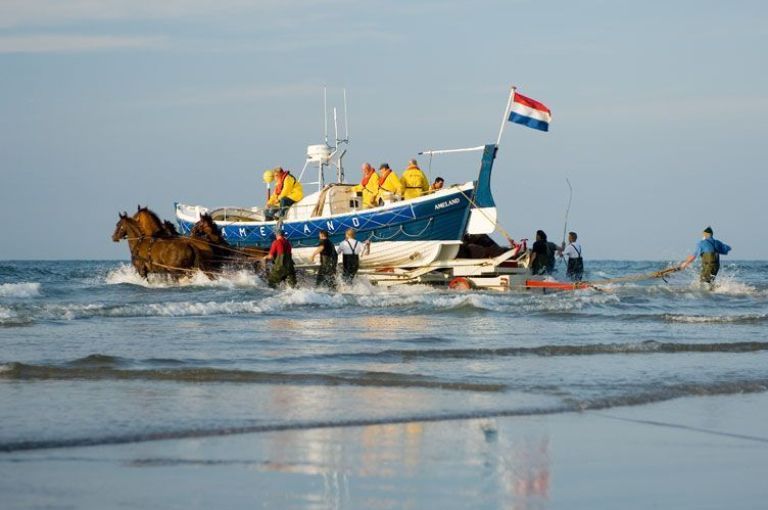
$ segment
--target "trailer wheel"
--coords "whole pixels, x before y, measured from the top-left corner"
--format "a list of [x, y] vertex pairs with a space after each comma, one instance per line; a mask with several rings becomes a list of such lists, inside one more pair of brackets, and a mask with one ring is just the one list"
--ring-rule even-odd
[[465, 291], [474, 289], [475, 287], [474, 283], [470, 280], [464, 277], [455, 277], [450, 281], [448, 285], [449, 289], [460, 291]]

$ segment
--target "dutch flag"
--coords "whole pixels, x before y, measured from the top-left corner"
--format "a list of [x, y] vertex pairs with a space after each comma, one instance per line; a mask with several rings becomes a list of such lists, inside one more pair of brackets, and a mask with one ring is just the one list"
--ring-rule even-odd
[[524, 125], [531, 128], [544, 131], [548, 131], [550, 120], [551, 122], [551, 112], [544, 104], [515, 92], [513, 98], [510, 108], [509, 121], [515, 123]]

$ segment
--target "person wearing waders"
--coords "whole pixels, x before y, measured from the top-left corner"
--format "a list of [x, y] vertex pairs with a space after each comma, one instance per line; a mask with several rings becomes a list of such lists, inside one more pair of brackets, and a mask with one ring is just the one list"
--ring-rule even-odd
[[278, 229], [276, 233], [276, 239], [272, 242], [268, 256], [264, 256], [264, 260], [273, 260], [273, 265], [267, 279], [268, 284], [271, 288], [275, 288], [281, 283], [285, 281], [292, 287], [296, 287], [296, 274], [291, 252], [292, 250], [290, 242], [286, 239], [282, 230]]
[[364, 243], [361, 243], [355, 239], [356, 231], [350, 228], [345, 232], [345, 240], [338, 244], [337, 253], [342, 256], [342, 278], [344, 282], [348, 284], [352, 282], [358, 271], [361, 257], [370, 253], [370, 239]]
[[562, 252], [562, 256], [566, 258], [567, 265], [566, 270], [566, 277], [572, 281], [582, 281], [584, 270], [581, 245], [577, 241], [578, 235], [574, 232], [568, 232], [568, 246], [564, 242], [560, 251]]
[[713, 237], [713, 229], [709, 226], [704, 229], [702, 234], [702, 238], [697, 244], [695, 251], [684, 261], [679, 266], [681, 270], [685, 269], [694, 262], [697, 257], [701, 257], [701, 263], [700, 282], [713, 285], [720, 268], [720, 255], [726, 255], [730, 252], [731, 247]]
[[336, 272], [338, 260], [338, 255], [335, 247], [329, 239], [329, 235], [327, 231], [321, 230], [319, 234], [320, 243], [312, 255], [311, 259], [313, 263], [318, 255], [320, 256], [320, 266], [317, 273], [316, 286], [324, 286], [332, 290], [336, 289]]
[[536, 233], [536, 240], [532, 246], [530, 262], [530, 266], [533, 274], [536, 275], [550, 274], [554, 269], [554, 260], [555, 252], [552, 247], [553, 243], [548, 242], [546, 233], [539, 229]]

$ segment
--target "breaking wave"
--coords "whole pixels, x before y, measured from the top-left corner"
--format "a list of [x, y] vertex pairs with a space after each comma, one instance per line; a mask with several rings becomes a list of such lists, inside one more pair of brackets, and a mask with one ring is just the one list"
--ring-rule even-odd
[[16, 362], [4, 365], [0, 371], [0, 379], [15, 380], [139, 380], [183, 382], [284, 384], [307, 385], [337, 385], [422, 388], [491, 392], [503, 391], [506, 387], [502, 384], [444, 380], [427, 376], [385, 372], [353, 371], [335, 374], [315, 373], [294, 373], [245, 370], [231, 370], [205, 367], [183, 368], [145, 369], [140, 370], [116, 368], [114, 359], [89, 357], [92, 362], [72, 364], [62, 366], [34, 365]]
[[677, 323], [708, 324], [755, 324], [768, 322], [768, 314], [723, 315], [714, 315], [710, 316], [702, 315], [692, 315], [664, 314], [663, 319], [668, 322]]
[[5, 298], [27, 298], [36, 297], [40, 295], [41, 284], [36, 282], [32, 282], [28, 283], [8, 283], [0, 284], [0, 297]]
[[249, 270], [234, 270], [223, 273], [215, 279], [211, 279], [201, 272], [196, 272], [175, 281], [166, 275], [158, 274], [150, 274], [147, 280], [142, 278], [130, 264], [121, 264], [120, 266], [109, 271], [104, 279], [105, 283], [112, 285], [126, 284], [150, 288], [164, 289], [178, 287], [201, 287], [230, 289], [239, 288], [267, 288], [266, 284], [257, 274]]

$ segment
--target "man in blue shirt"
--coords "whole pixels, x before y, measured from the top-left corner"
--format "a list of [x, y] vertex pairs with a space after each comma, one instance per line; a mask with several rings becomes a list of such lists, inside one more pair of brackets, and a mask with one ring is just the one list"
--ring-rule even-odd
[[680, 269], [686, 269], [697, 257], [701, 257], [701, 267], [700, 280], [704, 283], [712, 284], [720, 268], [720, 255], [727, 255], [731, 249], [731, 247], [713, 237], [713, 231], [711, 227], [705, 227], [702, 238], [698, 243], [694, 252], [680, 265]]

